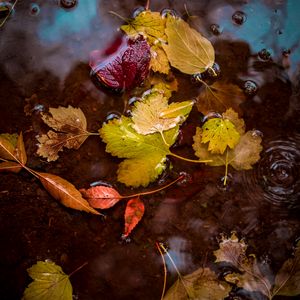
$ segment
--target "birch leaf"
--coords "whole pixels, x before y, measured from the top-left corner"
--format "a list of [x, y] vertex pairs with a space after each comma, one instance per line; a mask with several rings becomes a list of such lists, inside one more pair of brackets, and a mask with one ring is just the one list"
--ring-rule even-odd
[[72, 286], [69, 279], [69, 276], [64, 273], [61, 267], [50, 261], [38, 261], [37, 263], [27, 270], [28, 274], [35, 281], [31, 282], [24, 292], [23, 299], [26, 300], [72, 300]]
[[162, 46], [166, 53], [170, 63], [174, 67], [178, 69], [182, 72], [188, 74], [202, 73], [213, 65], [215, 58], [215, 54], [214, 49], [210, 41], [205, 38], [197, 31], [189, 26], [186, 22], [179, 18], [174, 18], [168, 15], [167, 19], [165, 32], [166, 32], [168, 44]]
[[150, 68], [155, 72], [159, 72], [164, 74], [168, 74], [170, 71], [170, 67], [168, 58], [165, 52], [160, 44], [156, 44], [158, 45], [153, 45], [150, 49], [151, 57], [150, 64]]
[[190, 299], [213, 300], [222, 300], [226, 298], [230, 292], [231, 288], [226, 282], [219, 281], [217, 275], [212, 271], [208, 268], [200, 268], [192, 273], [183, 277], [182, 280], [178, 279], [168, 291], [163, 300], [186, 300]]
[[50, 130], [47, 133], [37, 137], [39, 142], [38, 147], [37, 154], [47, 159], [48, 162], [57, 160], [59, 156], [58, 152], [63, 150], [63, 146], [69, 149], [78, 149], [86, 139], [88, 137], [87, 126], [87, 122], [85, 116], [80, 108], [75, 108], [71, 106], [66, 107], [68, 108], [62, 107], [54, 108], [50, 108], [49, 111], [50, 114], [42, 114], [42, 118], [45, 123], [50, 127], [56, 131]]

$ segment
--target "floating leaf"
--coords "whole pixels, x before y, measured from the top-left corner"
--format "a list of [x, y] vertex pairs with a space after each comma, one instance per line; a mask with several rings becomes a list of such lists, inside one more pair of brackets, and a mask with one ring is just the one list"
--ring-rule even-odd
[[23, 299], [26, 300], [72, 300], [72, 286], [69, 279], [69, 276], [64, 273], [61, 267], [50, 261], [38, 261], [37, 263], [27, 270], [28, 274], [35, 281], [31, 282], [24, 292]]
[[57, 200], [61, 202], [64, 206], [72, 208], [77, 210], [84, 211], [99, 215], [100, 213], [93, 209], [85, 199], [83, 199], [81, 193], [76, 189], [74, 185], [62, 178], [53, 174], [36, 172], [41, 182], [46, 190]]
[[186, 22], [179, 18], [174, 18], [168, 15], [165, 30], [168, 40], [168, 44], [162, 46], [166, 53], [170, 63], [174, 67], [187, 74], [192, 74], [204, 72], [207, 69], [212, 67], [215, 57], [214, 49], [210, 41], [205, 38], [198, 32], [190, 27]]
[[209, 86], [205, 84], [202, 89], [198, 97], [196, 104], [198, 109], [201, 113], [205, 115], [211, 112], [217, 112], [222, 113], [227, 109], [231, 108], [239, 112], [240, 110], [239, 106], [245, 99], [245, 95], [241, 89], [237, 85], [220, 81], [216, 81], [216, 82]]
[[85, 199], [86, 199], [93, 208], [106, 209], [111, 207], [115, 205], [122, 198], [120, 194], [114, 188], [103, 186], [96, 186], [88, 189], [80, 189], [80, 191]]
[[172, 92], [174, 92], [178, 91], [178, 82], [176, 78], [171, 74], [170, 72], [168, 77], [165, 77], [159, 74], [154, 74], [154, 75], [150, 77], [150, 82], [153, 87], [152, 86], [152, 91], [163, 91], [165, 97], [170, 98], [172, 94]]
[[225, 280], [247, 290], [251, 292], [259, 291], [270, 298], [271, 283], [267, 277], [262, 273], [260, 269], [257, 261], [255, 255], [252, 254], [248, 256], [246, 255], [247, 246], [244, 241], [240, 241], [234, 233], [229, 239], [223, 236], [222, 240], [219, 245], [219, 249], [213, 252], [216, 257], [216, 262], [226, 262], [231, 264], [240, 271], [240, 273], [234, 272], [225, 276]]
[[300, 294], [300, 241], [298, 241], [294, 257], [289, 259], [285, 261], [283, 265], [277, 274], [275, 278], [275, 285], [273, 289], [273, 295], [296, 296]]
[[193, 101], [185, 101], [181, 102], [174, 102], [172, 103], [160, 113], [160, 117], [163, 118], [175, 118], [179, 116], [187, 116], [190, 112], [194, 103]]
[[199, 268], [198, 270], [177, 280], [169, 290], [163, 300], [186, 300], [190, 299], [213, 300], [222, 300], [227, 297], [231, 289], [231, 287], [225, 282], [219, 281], [217, 275], [212, 271], [208, 268]]
[[75, 108], [71, 106], [66, 107], [68, 108], [62, 107], [54, 108], [50, 108], [48, 112], [52, 115], [42, 113], [42, 117], [43, 121], [50, 127], [56, 131], [49, 130], [47, 133], [37, 137], [39, 142], [38, 147], [37, 154], [47, 159], [47, 161], [54, 161], [59, 158], [58, 152], [63, 150], [63, 146], [69, 149], [78, 149], [86, 139], [89, 133], [86, 131], [87, 127], [87, 122], [84, 114], [80, 108]]
[[16, 139], [17, 135], [15, 134], [11, 135], [7, 134], [1, 134], [0, 137], [0, 158], [7, 160], [16, 160], [15, 153], [14, 155], [16, 144]]
[[135, 198], [131, 199], [127, 202], [125, 213], [125, 224], [124, 237], [127, 237], [140, 221], [142, 218], [144, 214], [144, 209], [145, 211], [144, 203], [140, 200], [139, 196]]
[[100, 129], [100, 135], [103, 141], [107, 144], [106, 151], [120, 158], [127, 158], [119, 165], [118, 174], [118, 180], [128, 186], [132, 186], [136, 187], [141, 186], [146, 186], [157, 178], [166, 168], [166, 156], [170, 153], [169, 148], [166, 143], [171, 146], [175, 141], [178, 134], [178, 126], [170, 130], [164, 132], [165, 143], [159, 133], [155, 133], [150, 135], [142, 135], [137, 133], [133, 128], [133, 122], [128, 118], [123, 116], [119, 119], [111, 120]]
[[1, 162], [0, 165], [0, 172], [9, 172], [18, 173], [22, 168], [18, 163], [9, 161], [7, 162]]
[[124, 40], [115, 53], [111, 55], [102, 61], [97, 61], [97, 63], [91, 63], [91, 66], [98, 83], [105, 87], [119, 92], [132, 89], [139, 86], [145, 79], [148, 75], [151, 55], [150, 54], [150, 47], [143, 37], [139, 37], [135, 39], [128, 39]]
[[168, 74], [170, 71], [170, 67], [168, 58], [164, 50], [160, 44], [159, 44], [152, 46], [150, 50], [151, 54], [150, 67], [154, 72], [159, 72], [164, 74]]

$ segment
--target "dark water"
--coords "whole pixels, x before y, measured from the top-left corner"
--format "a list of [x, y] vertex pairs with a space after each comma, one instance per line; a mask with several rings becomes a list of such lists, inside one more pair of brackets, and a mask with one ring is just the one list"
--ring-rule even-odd
[[[223, 78], [242, 87], [251, 80], [249, 96], [241, 106], [247, 129], [256, 129], [263, 133], [263, 150], [260, 160], [251, 171], [236, 172], [231, 168], [228, 187], [224, 190], [221, 181], [225, 169], [194, 166], [176, 160], [173, 172], [186, 171], [191, 177], [193, 182], [184, 187], [174, 187], [163, 193], [145, 197], [146, 213], [140, 225], [133, 231], [130, 244], [122, 242], [124, 203], [108, 210], [106, 219], [67, 209], [50, 197], [35, 178], [24, 172], [17, 175], [1, 173], [0, 190], [0, 242], [0, 291], [1, 299], [20, 299], [24, 289], [30, 281], [25, 270], [38, 260], [50, 259], [61, 265], [66, 273], [70, 273], [87, 260], [88, 265], [71, 278], [75, 299], [160, 299], [163, 281], [163, 269], [160, 255], [154, 246], [157, 240], [168, 244], [170, 254], [183, 275], [213, 261], [212, 251], [218, 247], [217, 240], [221, 233], [229, 234], [233, 230], [246, 239], [252, 251], [256, 253], [261, 263], [269, 263], [274, 274], [289, 256], [300, 233], [299, 209], [300, 205], [300, 125], [299, 116], [300, 75], [299, 71], [300, 53], [300, 1], [284, 1], [151, 1], [152, 10], [160, 10], [167, 7], [174, 8], [182, 15], [186, 14], [185, 3], [193, 25], [213, 42]], [[122, 21], [107, 12], [114, 11], [127, 18], [142, 3], [130, 1], [79, 0], [73, 8], [72, 1], [65, 1], [64, 7], [54, 1], [18, 1], [14, 13], [0, 30], [0, 132], [23, 132], [31, 167], [62, 176], [78, 187], [86, 187], [94, 181], [102, 180], [116, 184], [116, 172], [118, 161], [104, 152], [105, 146], [98, 137], [90, 137], [78, 151], [64, 151], [57, 162], [47, 163], [36, 155], [36, 135], [47, 128], [40, 121], [39, 112], [51, 107], [71, 105], [82, 109], [87, 117], [89, 131], [97, 131], [109, 113], [122, 111], [123, 102], [120, 97], [105, 94], [95, 87], [89, 75], [89, 53], [95, 49], [104, 49], [116, 36]], [[184, 126], [184, 142], [173, 150], [187, 156], [192, 154], [190, 148], [193, 124], [198, 117], [195, 111], [189, 123]], [[180, 82], [179, 91], [175, 98], [184, 100], [198, 95], [200, 88], [190, 86], [190, 78], [177, 74]], [[176, 278], [176, 273], [168, 262], [168, 287]], [[239, 299], [265, 299], [257, 294]], [[31, 114], [27, 117], [24, 110], [25, 105]], [[117, 185], [123, 192], [132, 192]], [[252, 94], [253, 82], [256, 92]]]

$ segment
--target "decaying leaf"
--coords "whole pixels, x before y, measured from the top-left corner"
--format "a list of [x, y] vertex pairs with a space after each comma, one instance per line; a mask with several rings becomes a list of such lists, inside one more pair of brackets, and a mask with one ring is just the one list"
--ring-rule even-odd
[[75, 108], [71, 106], [66, 107], [50, 108], [49, 111], [50, 114], [46, 114], [42, 113], [42, 118], [45, 123], [50, 127], [56, 131], [50, 130], [47, 133], [37, 137], [39, 142], [38, 147], [37, 154], [47, 159], [47, 161], [54, 161], [58, 159], [58, 152], [63, 150], [63, 146], [69, 149], [78, 149], [86, 139], [88, 137], [87, 126], [87, 122], [84, 114], [80, 108]]
[[155, 91], [156, 89], [161, 91], [162, 89], [164, 92], [164, 96], [168, 98], [168, 99], [171, 97], [172, 93], [178, 91], [178, 82], [175, 76], [173, 76], [171, 72], [170, 72], [168, 77], [165, 77], [160, 74], [154, 74], [154, 75], [150, 77], [150, 82], [153, 87], [152, 86], [152, 91]]
[[94, 208], [105, 209], [109, 208], [115, 205], [122, 198], [118, 191], [113, 188], [105, 186], [97, 186], [87, 189], [80, 189], [80, 191], [85, 199], [89, 202], [90, 206]]
[[155, 44], [157, 45], [153, 45], [150, 50], [151, 54], [150, 67], [154, 72], [159, 72], [164, 74], [168, 74], [170, 71], [170, 66], [168, 58], [164, 50], [161, 45], [162, 44]]
[[212, 112], [217, 112], [221, 113], [225, 111], [231, 107], [234, 111], [240, 112], [239, 106], [245, 99], [245, 95], [241, 89], [237, 85], [220, 81], [216, 81], [216, 82], [209, 86], [208, 85], [204, 85], [197, 99], [196, 104], [198, 109], [202, 114], [206, 115]]
[[129, 118], [123, 116], [119, 119], [114, 119], [103, 125], [99, 132], [102, 139], [107, 145], [105, 150], [109, 153], [120, 158], [127, 158], [119, 165], [118, 174], [118, 180], [128, 186], [138, 187], [139, 186], [147, 186], [149, 183], [154, 181], [166, 168], [166, 156], [170, 153], [169, 148], [175, 141], [178, 134], [178, 126], [164, 132], [164, 141], [159, 133], [154, 133], [150, 135], [142, 135], [136, 132], [133, 128], [133, 123]]
[[38, 261], [37, 263], [27, 270], [28, 274], [35, 281], [31, 282], [24, 292], [23, 299], [26, 300], [72, 300], [72, 286], [69, 279], [69, 276], [64, 273], [61, 267], [50, 261]]
[[139, 197], [134, 197], [136, 198], [130, 199], [127, 203], [125, 213], [125, 227], [123, 237], [127, 237], [140, 221], [142, 218], [144, 214], [144, 210], [145, 210], [144, 204], [140, 199]]
[[275, 278], [275, 285], [273, 289], [273, 295], [296, 296], [300, 294], [300, 241], [298, 241], [296, 249], [294, 255], [294, 257], [289, 259], [285, 261], [283, 265], [277, 274]]
[[222, 300], [227, 297], [231, 289], [231, 287], [225, 282], [218, 280], [217, 274], [208, 268], [200, 268], [192, 273], [183, 277], [182, 280], [178, 279], [168, 291], [166, 295], [162, 300], [186, 300], [190, 299], [209, 300]]
[[0, 165], [0, 172], [9, 172], [18, 173], [22, 168], [18, 163], [10, 161], [6, 162], [1, 162]]
[[202, 73], [213, 65], [215, 58], [215, 54], [214, 49], [210, 41], [205, 38], [198, 32], [189, 26], [186, 22], [179, 18], [175, 18], [168, 15], [167, 19], [165, 32], [167, 36], [168, 44], [162, 46], [166, 53], [170, 63], [174, 67], [178, 69], [182, 72], [188, 74]]
[[42, 184], [47, 191], [57, 200], [61, 202], [64, 206], [72, 208], [77, 210], [84, 211], [95, 214], [99, 215], [100, 213], [90, 206], [88, 202], [83, 198], [80, 192], [76, 189], [74, 185], [62, 178], [58, 176], [52, 174], [46, 173], [36, 172]]
[[23, 139], [23, 135], [22, 132], [18, 135], [17, 146], [16, 144], [15, 154], [19, 161], [24, 165], [27, 163], [27, 156]]
[[258, 291], [270, 298], [271, 296], [271, 288], [272, 286], [269, 280], [261, 271], [258, 263], [254, 254], [248, 255], [246, 254], [247, 246], [244, 241], [240, 241], [234, 233], [230, 238], [223, 236], [222, 240], [219, 245], [219, 249], [213, 252], [216, 257], [216, 262], [225, 262], [229, 263], [240, 271], [240, 273], [234, 272], [225, 276], [225, 280], [249, 291], [252, 292]]

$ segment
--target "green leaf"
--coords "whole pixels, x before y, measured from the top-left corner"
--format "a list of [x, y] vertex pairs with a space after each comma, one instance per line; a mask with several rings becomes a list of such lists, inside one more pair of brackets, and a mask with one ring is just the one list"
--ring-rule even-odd
[[190, 299], [213, 300], [222, 300], [227, 297], [231, 289], [231, 287], [225, 282], [219, 281], [217, 275], [212, 271], [208, 268], [199, 268], [198, 270], [177, 280], [169, 290], [163, 300], [186, 300]]
[[64, 273], [61, 267], [50, 261], [38, 261], [37, 263], [27, 270], [30, 277], [34, 280], [26, 289], [23, 296], [23, 300], [72, 300], [72, 287], [69, 278], [69, 276]]
[[132, 121], [128, 118], [123, 116], [119, 119], [115, 119], [110, 121], [99, 130], [102, 140], [107, 144], [106, 151], [114, 156], [121, 158], [126, 158], [126, 160], [121, 163], [118, 170], [118, 180], [128, 186], [138, 187], [139, 185], [146, 186], [153, 181], [165, 170], [166, 166], [165, 162], [166, 156], [170, 153], [169, 148], [175, 141], [178, 134], [178, 126], [164, 132], [165, 143], [159, 133], [157, 133], [146, 135], [141, 135], [134, 130]]
[[174, 67], [178, 69], [182, 72], [188, 74], [202, 73], [207, 69], [212, 67], [215, 59], [215, 54], [214, 49], [210, 41], [205, 38], [198, 32], [190, 27], [186, 22], [179, 18], [174, 18], [168, 15], [165, 30], [168, 40], [168, 44], [162, 46], [166, 53], [170, 63]]
[[16, 133], [12, 134], [5, 133], [1, 134], [0, 133], [0, 137], [6, 139], [9, 143], [13, 145], [14, 149], [17, 145], [18, 138], [18, 134]]
[[296, 296], [300, 294], [300, 241], [298, 241], [294, 257], [289, 259], [285, 261], [283, 265], [277, 274], [275, 278], [275, 285], [273, 289], [273, 295]]

